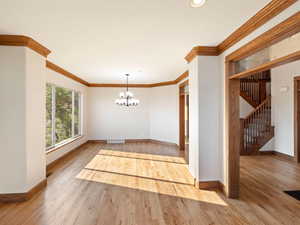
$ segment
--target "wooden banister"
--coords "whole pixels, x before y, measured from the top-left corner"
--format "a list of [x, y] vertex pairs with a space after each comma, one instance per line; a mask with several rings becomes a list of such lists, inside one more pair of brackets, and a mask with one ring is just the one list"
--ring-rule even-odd
[[241, 154], [244, 155], [253, 154], [259, 151], [259, 148], [275, 133], [271, 125], [271, 97], [267, 97], [264, 101], [249, 114], [246, 118], [241, 120]]

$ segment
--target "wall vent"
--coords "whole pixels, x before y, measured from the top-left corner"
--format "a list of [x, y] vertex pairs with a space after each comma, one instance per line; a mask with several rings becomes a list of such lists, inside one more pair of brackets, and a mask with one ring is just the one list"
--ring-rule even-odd
[[125, 139], [107, 139], [107, 144], [125, 144]]

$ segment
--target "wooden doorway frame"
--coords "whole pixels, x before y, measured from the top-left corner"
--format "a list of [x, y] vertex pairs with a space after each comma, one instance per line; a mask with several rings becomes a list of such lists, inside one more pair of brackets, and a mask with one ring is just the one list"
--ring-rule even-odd
[[183, 82], [179, 85], [179, 147], [181, 151], [184, 151], [185, 149], [185, 105], [186, 103], [185, 98], [185, 94], [181, 94], [184, 93], [184, 89], [188, 84], [189, 80], [187, 80]]
[[300, 76], [296, 76], [295, 78], [294, 76], [294, 158], [295, 162], [300, 163], [300, 115], [300, 97], [298, 93], [299, 93], [300, 89]]
[[295, 61], [300, 60], [300, 50], [289, 55], [282, 57], [248, 70], [241, 73], [235, 73], [234, 64], [237, 61], [245, 58], [265, 48], [270, 46], [295, 34], [300, 32], [300, 11], [289, 18], [261, 35], [235, 51], [226, 57], [225, 64], [225, 121], [227, 132], [227, 136], [226, 138], [228, 150], [226, 156], [227, 178], [227, 184], [225, 190], [228, 197], [233, 198], [239, 198], [240, 182], [240, 120], [239, 116], [240, 110], [239, 106], [240, 84], [240, 79], [251, 75], [257, 72], [261, 72], [282, 65]]

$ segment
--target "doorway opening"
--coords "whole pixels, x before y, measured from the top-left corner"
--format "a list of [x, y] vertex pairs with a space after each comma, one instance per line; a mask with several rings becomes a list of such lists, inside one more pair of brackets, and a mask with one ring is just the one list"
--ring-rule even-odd
[[179, 85], [179, 144], [180, 150], [184, 152], [184, 157], [186, 161], [187, 165], [189, 162], [189, 89], [188, 80]]
[[[264, 73], [271, 69], [270, 78], [273, 84], [274, 77], [281, 79], [276, 81], [284, 81], [275, 83], [278, 84], [273, 90], [280, 96], [290, 96], [288, 91], [290, 90], [287, 83], [290, 76], [294, 74], [294, 69], [286, 72], [279, 71], [279, 76], [273, 74], [273, 70], [277, 69], [289, 64], [300, 60], [300, 47], [299, 42], [300, 38], [299, 13], [297, 13], [269, 30], [227, 56], [225, 62], [225, 73], [226, 113], [226, 123], [228, 149], [226, 161], [227, 178], [226, 183], [226, 193], [229, 198], [238, 198], [240, 193], [240, 156], [242, 148], [246, 146], [243, 153], [247, 153], [253, 151], [252, 147], [260, 141], [264, 140], [259, 136], [268, 134], [273, 135], [273, 128], [270, 122], [271, 112], [271, 98], [267, 98], [258, 109], [259, 111], [254, 112], [248, 120], [243, 122], [243, 126], [241, 126], [240, 115], [240, 104], [241, 86], [242, 78], [246, 82], [255, 74]], [[292, 137], [290, 129], [286, 130], [286, 126], [278, 127], [278, 119], [281, 121], [285, 119], [282, 115], [292, 115], [288, 112], [284, 112], [276, 118], [275, 129], [275, 139], [279, 130], [284, 136]], [[280, 103], [272, 101], [272, 109]], [[288, 101], [284, 101], [280, 109], [284, 108]], [[241, 127], [245, 134], [241, 136]], [[247, 142], [241, 143], [243, 137]], [[267, 95], [262, 93], [264, 99]], [[297, 143], [295, 146], [298, 152]], [[296, 133], [295, 137], [298, 137], [298, 133]], [[293, 150], [288, 147], [288, 151]], [[296, 129], [299, 125], [295, 125]], [[296, 106], [295, 110], [299, 109]]]

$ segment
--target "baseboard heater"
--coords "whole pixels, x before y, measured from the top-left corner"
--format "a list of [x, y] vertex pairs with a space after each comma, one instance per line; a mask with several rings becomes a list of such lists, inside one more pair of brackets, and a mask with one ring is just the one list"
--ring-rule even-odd
[[106, 140], [107, 144], [125, 144], [125, 139], [108, 139]]

